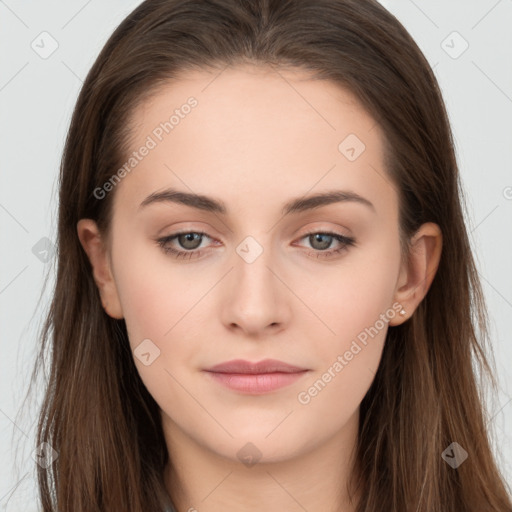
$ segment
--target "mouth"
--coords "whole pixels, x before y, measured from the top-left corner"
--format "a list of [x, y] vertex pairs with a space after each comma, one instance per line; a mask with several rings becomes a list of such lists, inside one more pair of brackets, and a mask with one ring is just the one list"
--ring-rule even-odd
[[309, 369], [302, 368], [280, 361], [271, 359], [267, 359], [257, 363], [241, 360], [234, 360], [219, 364], [204, 370], [213, 380], [222, 385], [236, 391], [251, 394], [260, 394], [267, 393], [282, 388], [295, 382], [309, 372]]

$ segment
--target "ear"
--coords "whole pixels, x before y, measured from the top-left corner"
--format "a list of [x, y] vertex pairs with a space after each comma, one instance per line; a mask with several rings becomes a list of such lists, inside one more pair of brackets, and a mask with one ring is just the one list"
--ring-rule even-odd
[[103, 307], [109, 316], [116, 319], [122, 319], [123, 315], [118, 293], [111, 269], [111, 264], [106, 244], [103, 239], [96, 223], [90, 219], [81, 219], [77, 224], [77, 229], [78, 237], [83, 248], [87, 255], [92, 267], [94, 280], [99, 290]]
[[415, 310], [427, 293], [438, 269], [442, 248], [442, 232], [437, 224], [430, 222], [422, 225], [411, 239], [410, 261], [403, 262], [400, 271], [394, 298], [402, 307], [405, 311], [405, 315], [397, 314], [388, 324], [393, 325], [398, 325], [410, 318]]

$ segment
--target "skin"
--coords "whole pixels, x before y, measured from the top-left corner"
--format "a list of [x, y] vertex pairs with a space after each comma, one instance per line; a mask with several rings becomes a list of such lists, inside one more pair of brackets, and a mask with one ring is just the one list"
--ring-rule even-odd
[[[300, 71], [240, 66], [215, 74], [193, 71], [165, 87], [133, 113], [132, 150], [138, 149], [161, 121], [193, 95], [199, 103], [116, 187], [111, 233], [104, 237], [92, 219], [81, 219], [77, 227], [79, 239], [90, 260], [106, 314], [125, 319], [132, 349], [149, 338], [161, 353], [148, 367], [133, 357], [142, 380], [162, 410], [163, 427], [173, 463], [163, 476], [180, 512], [197, 509], [203, 512], [232, 511], [354, 511], [356, 503], [350, 503], [344, 486], [353, 468], [360, 405], [378, 368], [388, 327], [407, 321], [427, 292], [438, 266], [443, 241], [437, 224], [425, 223], [411, 240], [413, 249], [409, 266], [400, 259], [397, 192], [384, 170], [382, 134], [374, 119], [366, 113], [351, 93], [328, 81], [312, 80]], [[239, 393], [214, 382], [201, 370], [222, 362], [238, 358], [252, 361], [273, 358], [310, 370], [289, 386], [258, 396]], [[317, 382], [350, 347], [357, 336], [391, 309], [395, 314], [359, 352], [306, 404], [300, 403], [297, 396]], [[199, 193], [224, 201], [229, 214], [221, 215], [170, 202], [138, 207], [148, 195], [171, 186], [185, 192]], [[355, 202], [338, 202], [309, 211], [282, 216], [281, 209], [291, 199], [334, 189], [351, 190], [372, 202], [375, 210]], [[182, 229], [207, 232], [200, 245], [201, 256], [185, 260], [167, 253], [154, 241]], [[329, 258], [317, 257], [323, 246], [305, 234], [312, 230], [352, 236], [356, 244]], [[352, 162], [337, 149], [348, 134], [356, 134], [367, 148]], [[253, 263], [246, 262], [235, 249], [249, 235], [264, 249]], [[236, 453], [250, 441], [262, 457], [249, 468]], [[169, 243], [173, 247], [186, 252], [183, 238]], [[392, 305], [398, 303], [407, 314], [399, 315]], [[328, 250], [341, 247], [334, 238]], [[244, 449], [256, 457], [254, 447]]]

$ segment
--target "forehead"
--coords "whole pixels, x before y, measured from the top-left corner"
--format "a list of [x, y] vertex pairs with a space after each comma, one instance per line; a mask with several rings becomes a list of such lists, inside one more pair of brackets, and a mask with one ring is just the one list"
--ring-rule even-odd
[[[151, 97], [136, 108], [131, 117], [130, 125], [136, 138], [141, 138], [152, 126], [157, 126], [185, 107], [188, 99], [194, 98], [198, 105], [183, 116], [179, 115], [179, 123], [187, 117], [195, 118], [194, 129], [198, 134], [205, 135], [214, 127], [220, 140], [223, 133], [234, 144], [263, 141], [255, 136], [282, 130], [280, 141], [284, 143], [291, 136], [301, 135], [316, 143], [318, 138], [329, 132], [341, 132], [336, 135], [341, 136], [344, 130], [351, 129], [363, 138], [368, 138], [365, 132], [371, 130], [376, 123], [350, 91], [331, 81], [315, 79], [309, 72], [297, 69], [283, 69], [266, 66], [243, 65], [214, 71], [198, 70], [184, 72], [177, 78], [162, 85]], [[180, 140], [180, 130], [173, 130], [173, 139]], [[216, 121], [213, 125], [200, 121]], [[198, 133], [202, 127], [204, 132]]]
[[167, 83], [133, 112], [130, 125], [132, 134], [129, 152], [136, 151], [151, 140], [152, 149], [141, 159], [117, 188], [130, 203], [137, 206], [150, 193], [167, 186], [179, 186], [186, 191], [223, 197], [226, 203], [243, 200], [245, 204], [267, 201], [282, 205], [284, 196], [294, 197], [327, 189], [344, 187], [374, 198], [376, 203], [394, 199], [390, 181], [385, 177], [382, 134], [376, 122], [364, 109], [351, 92], [330, 81], [314, 79], [303, 70], [248, 66], [212, 71], [190, 71]]

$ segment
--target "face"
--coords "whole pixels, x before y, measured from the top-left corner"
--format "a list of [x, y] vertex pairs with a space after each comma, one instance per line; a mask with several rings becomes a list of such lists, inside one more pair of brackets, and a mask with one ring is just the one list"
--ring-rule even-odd
[[[134, 112], [131, 150], [138, 154], [115, 191], [109, 255], [117, 302], [125, 320], [136, 366], [146, 387], [162, 409], [164, 429], [180, 433], [218, 454], [235, 460], [241, 447], [250, 442], [257, 447], [263, 460], [280, 461], [307, 451], [355, 424], [360, 404], [376, 374], [388, 327], [400, 322], [396, 294], [401, 273], [397, 193], [383, 167], [383, 138], [378, 126], [351, 94], [333, 83], [311, 79], [303, 73], [240, 66], [217, 75], [192, 71], [167, 86]], [[273, 358], [303, 370], [292, 374], [261, 377], [221, 376], [204, 370], [234, 359], [255, 362]], [[168, 189], [184, 194], [197, 194], [210, 199], [179, 202], [186, 196], [171, 195]], [[331, 199], [308, 200], [313, 196], [331, 193]]]

